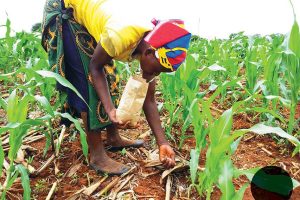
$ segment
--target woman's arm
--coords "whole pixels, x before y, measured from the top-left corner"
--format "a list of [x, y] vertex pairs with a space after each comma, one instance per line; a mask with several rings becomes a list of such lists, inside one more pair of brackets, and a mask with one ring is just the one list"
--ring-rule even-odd
[[104, 70], [104, 65], [111, 63], [112, 59], [108, 54], [102, 47], [100, 43], [99, 43], [96, 48], [91, 59], [89, 66], [89, 68], [93, 82], [96, 91], [100, 99], [103, 104], [105, 110], [109, 117], [112, 122], [118, 124], [122, 124], [122, 122], [119, 122], [116, 118], [116, 109], [113, 104], [111, 98], [109, 91], [109, 89]]
[[163, 128], [162, 129], [160, 118], [155, 99], [155, 80], [153, 80], [149, 85], [145, 101], [143, 107], [144, 112], [147, 120], [151, 129], [155, 136], [160, 152], [160, 159], [163, 164], [167, 167], [169, 168], [174, 166], [175, 164], [175, 154], [171, 147], [170, 146], [165, 136], [165, 134]]

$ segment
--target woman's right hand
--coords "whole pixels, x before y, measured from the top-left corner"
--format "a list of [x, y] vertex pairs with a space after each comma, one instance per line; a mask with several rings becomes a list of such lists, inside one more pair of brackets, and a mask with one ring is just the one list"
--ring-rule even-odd
[[119, 120], [117, 120], [116, 113], [116, 108], [112, 108], [114, 109], [111, 109], [108, 113], [109, 118], [111, 122], [117, 125], [119, 124], [123, 124], [123, 122]]
[[114, 124], [119, 128], [125, 128], [128, 124], [130, 122], [125, 123], [120, 120], [117, 119], [116, 114], [116, 110], [117, 112], [116, 108], [111, 109], [108, 113], [108, 114], [110, 121]]

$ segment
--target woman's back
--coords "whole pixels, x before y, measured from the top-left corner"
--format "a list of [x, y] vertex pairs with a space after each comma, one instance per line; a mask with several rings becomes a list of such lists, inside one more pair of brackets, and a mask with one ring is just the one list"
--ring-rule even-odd
[[[127, 61], [132, 60], [131, 55], [137, 44], [146, 32], [151, 30], [153, 26], [151, 23], [151, 16], [147, 10], [142, 11], [138, 9], [139, 5], [135, 0], [124, 1], [114, 0], [64, 0], [67, 8], [71, 7], [74, 11], [74, 17], [77, 22], [86, 27], [89, 33], [94, 37], [96, 41], [101, 43], [102, 46], [110, 56], [118, 60]], [[129, 3], [132, 10], [126, 10], [125, 8]], [[142, 12], [144, 16], [140, 16]]]

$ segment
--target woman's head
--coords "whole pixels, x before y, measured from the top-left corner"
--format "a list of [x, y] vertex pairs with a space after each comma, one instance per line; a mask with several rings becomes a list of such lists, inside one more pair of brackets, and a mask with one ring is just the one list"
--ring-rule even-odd
[[144, 41], [140, 41], [145, 45], [140, 55], [140, 65], [142, 70], [145, 77], [143, 78], [149, 77], [151, 80], [154, 76], [158, 76], [161, 72], [172, 72], [172, 70], [170, 69], [168, 69], [162, 66], [155, 54], [155, 49], [154, 49], [148, 44]]
[[169, 20], [160, 22], [156, 20], [152, 22], [154, 22], [155, 26], [153, 30], [143, 39], [154, 51], [152, 51], [152, 55], [157, 58], [160, 63], [163, 67], [172, 71], [176, 71], [178, 68], [184, 61], [186, 57], [186, 53], [189, 46], [191, 35], [188, 31], [184, 29], [184, 25], [182, 20]]
[[186, 57], [186, 53], [190, 42], [191, 35], [188, 31], [183, 28], [183, 20], [169, 20], [160, 22], [156, 20], [152, 22], [155, 26], [153, 30], [148, 33], [145, 37], [140, 43], [138, 47], [139, 52], [140, 56], [140, 61], [141, 67], [146, 77], [152, 77], [156, 76], [162, 72], [171, 72], [177, 70], [180, 65], [182, 64]]

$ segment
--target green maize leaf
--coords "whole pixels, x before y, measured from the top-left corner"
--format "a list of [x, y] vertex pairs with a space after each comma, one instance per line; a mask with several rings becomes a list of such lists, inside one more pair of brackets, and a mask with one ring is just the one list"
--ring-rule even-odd
[[0, 140], [0, 177], [2, 177], [2, 167], [4, 162], [4, 158], [5, 156], [2, 144], [2, 140]]
[[[194, 91], [198, 92], [199, 84], [199, 79], [197, 77], [200, 75], [198, 74], [202, 74], [200, 73], [202, 72], [197, 69], [193, 69], [191, 73], [191, 74], [186, 82], [186, 85], [193, 91]], [[177, 80], [180, 81], [182, 80]]]
[[8, 157], [12, 163], [14, 161], [17, 155], [17, 153], [22, 144], [22, 140], [25, 136], [27, 132], [29, 127], [27, 127], [21, 126], [20, 128], [12, 130], [10, 133], [9, 141], [10, 147], [8, 155]]
[[41, 119], [43, 118], [39, 118], [35, 119], [28, 119], [25, 121], [21, 123], [17, 122], [10, 122], [6, 125], [5, 126], [0, 128], [0, 134], [1, 134], [8, 131], [20, 128], [20, 127], [24, 126], [30, 128], [28, 127], [39, 126], [46, 126], [46, 125]]
[[4, 99], [0, 97], [0, 109], [1, 107], [5, 110], [7, 110], [7, 103]]
[[243, 112], [242, 110], [244, 109], [240, 108], [243, 106], [244, 108], [246, 104], [257, 96], [258, 95], [252, 95], [242, 101], [233, 102], [235, 103], [232, 105], [232, 109], [234, 114], [241, 112]]
[[[292, 154], [292, 156], [295, 156], [299, 151], [300, 153], [300, 145], [298, 145], [294, 150]], [[299, 135], [300, 131], [299, 132], [295, 135]]]
[[226, 68], [223, 67], [216, 64], [214, 64], [210, 66], [207, 68], [211, 71], [226, 71]]
[[17, 90], [15, 89], [10, 95], [8, 99], [8, 101], [7, 108], [8, 106], [7, 113], [7, 117], [9, 122], [21, 122], [25, 121], [27, 116], [28, 108], [29, 101], [31, 101], [31, 97], [28, 95], [24, 96], [23, 98], [19, 100], [19, 98], [17, 94]]
[[238, 178], [239, 176], [246, 175], [248, 179], [249, 180], [251, 181], [255, 173], [259, 170], [261, 169], [259, 167], [255, 167], [255, 168], [248, 169], [242, 170], [244, 169], [239, 169], [235, 168], [234, 171], [234, 178]]
[[8, 172], [13, 174], [11, 174], [12, 176], [9, 180], [7, 184], [3, 193], [2, 194], [1, 199], [7, 199], [5, 198], [6, 192], [10, 187], [11, 189], [11, 187], [19, 175], [19, 171], [17, 171], [15, 170], [15, 166], [13, 165], [14, 166], [10, 167], [9, 171], [11, 172]]
[[0, 80], [3, 81], [10, 81], [11, 80], [10, 77], [6, 76], [6, 74], [2, 75], [4, 74], [0, 74]]
[[43, 153], [43, 156], [46, 156], [46, 154], [51, 144], [51, 137], [48, 131], [45, 131], [44, 134], [46, 138], [46, 141]]
[[289, 48], [296, 54], [299, 59], [300, 57], [300, 39], [299, 26], [297, 22], [298, 21], [294, 21], [290, 35], [289, 42]]
[[49, 114], [53, 117], [54, 117], [54, 112], [47, 98], [43, 96], [37, 95], [34, 96], [34, 97], [41, 105], [47, 112]]
[[14, 123], [10, 122], [5, 126], [0, 128], [0, 134], [1, 134], [15, 128], [19, 127], [21, 123]]
[[191, 150], [190, 154], [191, 158], [189, 162], [190, 169], [190, 173], [192, 184], [194, 184], [196, 179], [197, 172], [199, 160], [199, 156], [200, 154], [199, 150], [195, 149], [191, 149]]
[[23, 197], [24, 200], [30, 200], [31, 192], [29, 177], [26, 169], [23, 165], [20, 164], [16, 166], [16, 169], [20, 172], [21, 176], [21, 182], [24, 190]]
[[165, 86], [165, 90], [168, 90], [169, 95], [170, 93], [171, 101], [176, 99], [176, 88], [174, 87], [169, 87], [169, 84], [171, 84], [175, 86], [176, 85], [175, 82], [176, 82], [175, 73], [166, 73], [165, 76], [162, 76], [166, 78], [164, 82], [166, 87]]
[[26, 120], [28, 112], [28, 109], [29, 103], [32, 99], [33, 98], [29, 95], [24, 96], [22, 99], [20, 99], [17, 106], [17, 110], [15, 107], [15, 112], [14, 110], [16, 116], [17, 116], [16, 120], [19, 122], [24, 122]]
[[267, 95], [269, 96], [264, 96], [265, 98], [269, 100], [278, 99], [285, 107], [289, 107], [291, 102], [290, 100], [282, 98], [281, 96]]
[[180, 76], [180, 77], [185, 83], [189, 79], [189, 75], [190, 75], [192, 70], [197, 68], [196, 61], [195, 62], [195, 57], [189, 54], [188, 54], [186, 59], [185, 62], [181, 68], [180, 66], [180, 72], [179, 70]]
[[246, 133], [250, 131], [247, 130], [239, 130], [235, 131], [228, 137], [222, 140], [214, 149], [212, 154], [214, 155], [218, 155], [229, 150], [233, 150], [231, 148], [231, 144], [233, 143], [236, 138], [240, 137]]
[[253, 93], [255, 93], [265, 82], [265, 80], [262, 80], [258, 81], [255, 85], [253, 89]]
[[232, 116], [233, 114], [232, 109], [229, 109], [224, 112], [211, 128], [212, 134], [210, 138], [212, 142], [213, 145], [218, 145], [224, 139], [229, 135], [231, 130], [233, 121], [232, 120]]
[[10, 37], [11, 29], [11, 20], [10, 22], [9, 18], [7, 18], [6, 23], [6, 32], [5, 37], [8, 38]]
[[64, 118], [66, 118], [74, 123], [74, 124], [76, 128], [80, 133], [80, 142], [81, 140], [82, 149], [83, 153], [87, 160], [88, 163], [87, 155], [88, 157], [88, 147], [86, 139], [86, 135], [84, 131], [81, 127], [79, 121], [73, 118], [70, 114], [66, 113], [63, 113], [55, 112], [55, 115], [58, 115]]
[[267, 126], [263, 124], [257, 124], [255, 125], [249, 129], [247, 130], [253, 132], [255, 132], [254, 133], [263, 135], [265, 134], [274, 133], [283, 138], [285, 138], [287, 139], [298, 146], [300, 143], [298, 139], [291, 135], [290, 135], [281, 129], [282, 128], [277, 127], [273, 127]]
[[17, 122], [17, 119], [16, 121], [17, 114], [15, 112], [16, 107], [17, 109], [18, 96], [16, 94], [16, 88], [15, 91], [14, 89], [8, 98], [7, 109], [8, 107], [7, 112], [7, 116], [8, 122]]
[[[45, 121], [50, 121], [48, 120], [53, 118], [51, 115], [47, 114], [43, 116], [35, 119], [38, 119], [36, 120]], [[54, 114], [55, 114], [55, 113], [54, 112]]]
[[207, 92], [199, 92], [196, 94], [196, 98], [201, 99], [205, 97], [206, 93]]
[[61, 76], [56, 73], [50, 71], [38, 70], [39, 71], [35, 71], [39, 74], [44, 77], [49, 78], [53, 78], [57, 81], [62, 85], [68, 88], [69, 88], [74, 91], [77, 95], [79, 97], [85, 102], [87, 106], [88, 106], [88, 105], [84, 99], [81, 95], [76, 89], [69, 81], [65, 79]]
[[239, 137], [238, 139], [233, 142], [230, 146], [230, 153], [232, 154], [236, 151], [239, 144], [242, 138], [243, 137]]
[[22, 90], [26, 93], [31, 94], [30, 90], [31, 92], [30, 84], [29, 86], [25, 85], [19, 85], [18, 84], [17, 89], [21, 89]]
[[194, 59], [196, 62], [199, 58], [199, 54], [193, 53], [188, 55], [191, 55]]
[[196, 97], [192, 102], [189, 110], [192, 121], [198, 121], [200, 112], [199, 111], [198, 100]]
[[239, 78], [228, 82], [229, 81], [225, 81], [222, 85], [218, 87], [216, 91], [211, 96], [208, 100], [207, 102], [209, 105], [210, 106], [211, 104], [216, 98], [220, 93], [228, 87], [231, 87], [237, 84], [238, 81], [239, 83], [240, 79], [241, 78]]
[[207, 134], [207, 131], [203, 131], [203, 127], [201, 117], [202, 119], [202, 115], [199, 111], [198, 100], [199, 99], [195, 98], [192, 103], [189, 109], [189, 113], [191, 120], [191, 122], [194, 128], [194, 136], [196, 140], [196, 147], [199, 151], [205, 144], [205, 138]]
[[28, 119], [21, 123], [21, 126], [28, 127], [26, 128], [37, 126], [46, 126], [46, 124], [43, 120], [42, 122], [42, 118], [38, 118], [34, 119]]
[[221, 167], [221, 173], [219, 177], [219, 186], [222, 193], [221, 200], [231, 200], [233, 195], [234, 195], [235, 191], [233, 183], [232, 184], [233, 170], [232, 161], [230, 160], [226, 160], [220, 165]]
[[217, 89], [218, 85], [213, 83], [209, 86], [208, 90], [211, 91], [215, 91]]
[[185, 117], [187, 118], [185, 119], [181, 129], [183, 134], [184, 132], [185, 134], [185, 132], [188, 128], [190, 126], [191, 122], [190, 116], [187, 116], [189, 117]]
[[187, 106], [188, 108], [190, 104], [193, 101], [196, 96], [196, 92], [191, 89], [185, 82], [183, 85], [182, 83], [182, 88], [184, 91], [184, 97], [183, 95], [184, 102], [183, 107]]
[[260, 113], [269, 113], [281, 121], [281, 122], [286, 123], [286, 120], [280, 115], [275, 112], [275, 111], [267, 109], [267, 108], [258, 107], [254, 107], [252, 108], [247, 108], [239, 110], [239, 112], [250, 111], [250, 112], [254, 111]]
[[247, 183], [243, 185], [235, 194], [232, 199], [233, 200], [242, 200], [244, 196], [245, 191], [249, 185], [248, 183]]
[[202, 105], [202, 110], [204, 111], [202, 111], [208, 120], [209, 125], [210, 124], [213, 124], [214, 123], [214, 119], [210, 110], [210, 106], [209, 102], [207, 102], [201, 99], [200, 101]]
[[[233, 132], [233, 134], [229, 137], [223, 140], [221, 144], [218, 145], [214, 151], [214, 153], [218, 154], [219, 153], [224, 151], [234, 140], [236, 138], [248, 132], [253, 132], [261, 135], [273, 133], [283, 138], [285, 138], [287, 139], [297, 147], [296, 150], [299, 150], [299, 147], [300, 143], [298, 139], [282, 130], [281, 128], [277, 127], [273, 127], [267, 126], [263, 124], [257, 124], [255, 125], [249, 129], [241, 129]], [[296, 152], [294, 150], [293, 156], [294, 156]]]
[[199, 69], [197, 70], [201, 71], [201, 72], [198, 77], [198, 79], [202, 81], [206, 79], [210, 73], [210, 72], [211, 71], [207, 70], [206, 66], [205, 68]]
[[21, 68], [16, 71], [4, 74], [0, 74], [0, 80], [11, 80], [12, 76], [16, 74], [24, 72], [24, 68]]

